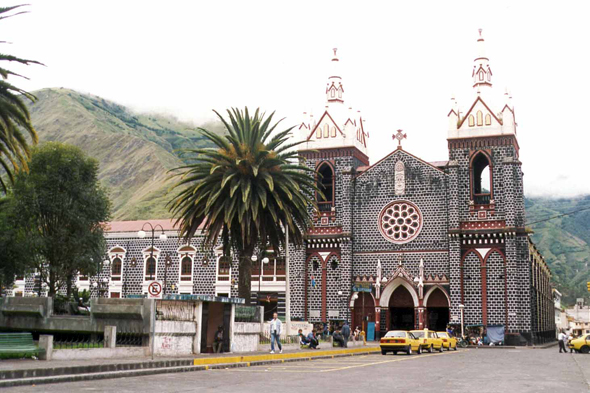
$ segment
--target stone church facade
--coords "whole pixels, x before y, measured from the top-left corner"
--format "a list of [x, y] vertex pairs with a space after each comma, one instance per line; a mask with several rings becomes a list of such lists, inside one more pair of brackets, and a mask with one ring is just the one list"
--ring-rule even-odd
[[[325, 89], [326, 105], [318, 117], [306, 112], [298, 130], [303, 141], [299, 151], [306, 165], [319, 173], [317, 181], [326, 198], [318, 198], [319, 212], [312, 212], [315, 226], [307, 234], [304, 246], [290, 249], [289, 269], [292, 319], [321, 322], [346, 320], [382, 335], [389, 329], [445, 329], [447, 324], [477, 327], [504, 326], [507, 343], [536, 343], [554, 338], [553, 308], [549, 268], [532, 243], [525, 226], [523, 182], [514, 110], [509, 93], [497, 97], [492, 86], [492, 74], [480, 30], [473, 70], [473, 99], [469, 106], [461, 108], [454, 100], [448, 115], [448, 161], [428, 163], [402, 148], [405, 133], [399, 131], [393, 136], [397, 147], [386, 157], [370, 166], [368, 154], [369, 135], [360, 113], [346, 106], [344, 84], [338, 68], [340, 60], [335, 49], [331, 63], [332, 69]], [[220, 249], [203, 250], [200, 235], [187, 244], [179, 237], [171, 220], [152, 220], [156, 237], [137, 238], [144, 222], [114, 222], [107, 236], [108, 248], [100, 277], [79, 277], [78, 288], [90, 290], [93, 296], [123, 297], [147, 293], [147, 283], [155, 279], [164, 282], [164, 293], [208, 294], [222, 296], [237, 296], [237, 259], [223, 257]], [[260, 256], [253, 262], [252, 301], [285, 315], [286, 270], [284, 257], [271, 258], [265, 264]], [[35, 290], [34, 276], [17, 283], [25, 293]]]

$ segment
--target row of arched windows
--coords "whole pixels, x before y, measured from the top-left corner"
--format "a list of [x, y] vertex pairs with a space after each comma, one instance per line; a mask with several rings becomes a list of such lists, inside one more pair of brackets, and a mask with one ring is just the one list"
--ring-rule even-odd
[[335, 87], [332, 87], [330, 90], [330, 96], [331, 98], [335, 98], [336, 96], [336, 90], [337, 90], [337, 94], [340, 99], [342, 98], [342, 89], [338, 89], [338, 91]]
[[[190, 257], [186, 256], [182, 258], [180, 267], [181, 281], [192, 281], [192, 276], [193, 261]], [[111, 267], [111, 279], [114, 281], [120, 281], [122, 273], [122, 263], [121, 258], [117, 257], [112, 260]], [[153, 257], [149, 257], [146, 261], [145, 272], [146, 280], [153, 279], [156, 274], [157, 260]]]
[[[475, 118], [473, 114], [469, 115], [468, 119], [468, 123], [469, 127], [474, 127], [476, 124], [476, 118], [477, 120], [477, 126], [483, 126], [484, 124], [484, 117], [482, 111], [477, 111], [476, 116]], [[486, 113], [485, 118], [485, 125], [491, 125], [491, 115]]]

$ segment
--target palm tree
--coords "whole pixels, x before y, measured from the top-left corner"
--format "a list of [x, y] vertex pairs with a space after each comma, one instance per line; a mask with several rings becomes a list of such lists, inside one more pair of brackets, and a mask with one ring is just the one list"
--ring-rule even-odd
[[[36, 100], [35, 96], [7, 82], [8, 76], [16, 76], [26, 78], [3, 67], [0, 67], [0, 75], [2, 79], [0, 83], [0, 166], [7, 175], [9, 183], [14, 183], [14, 172], [22, 169], [27, 170], [27, 162], [31, 154], [30, 147], [26, 135], [28, 135], [32, 143], [36, 144], [38, 140], [37, 134], [31, 122], [30, 114], [22, 98], [26, 98], [32, 102]], [[37, 61], [19, 58], [12, 55], [0, 54], [0, 61], [14, 62], [26, 65], [33, 64], [42, 64]], [[27, 12], [23, 11], [9, 14], [24, 5], [18, 5], [9, 7], [0, 7], [0, 20]], [[8, 185], [4, 178], [0, 175], [0, 190], [7, 193]]]
[[201, 128], [204, 137], [214, 144], [215, 148], [187, 150], [195, 161], [177, 168], [179, 179], [172, 188], [180, 190], [169, 203], [170, 210], [177, 219], [182, 236], [188, 239], [194, 236], [198, 229], [202, 229], [205, 235], [204, 246], [213, 246], [221, 239], [225, 256], [233, 249], [239, 256], [239, 272], [238, 293], [249, 305], [252, 262], [251, 257], [256, 250], [265, 250], [269, 247], [277, 251], [285, 248], [285, 234], [283, 228], [288, 228], [290, 242], [302, 245], [303, 235], [312, 224], [309, 207], [317, 210], [313, 192], [319, 192], [314, 182], [313, 170], [299, 164], [300, 157], [294, 147], [303, 142], [287, 143], [293, 127], [272, 135], [280, 121], [271, 126], [274, 113], [267, 117], [257, 109], [252, 117], [246, 107], [244, 111], [232, 107], [227, 121], [215, 111], [227, 129], [228, 134], [221, 136]]

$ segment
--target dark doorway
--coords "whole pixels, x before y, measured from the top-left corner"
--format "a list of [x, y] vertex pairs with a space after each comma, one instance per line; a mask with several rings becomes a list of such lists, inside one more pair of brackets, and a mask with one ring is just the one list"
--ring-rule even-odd
[[437, 331], [445, 331], [449, 321], [449, 304], [447, 298], [441, 289], [437, 287], [430, 295], [427, 300], [427, 323], [429, 329]]
[[411, 294], [404, 286], [400, 285], [392, 294], [389, 302], [390, 312], [390, 330], [411, 330], [415, 328], [415, 321], [414, 302]]
[[258, 304], [264, 307], [264, 320], [269, 321], [273, 319], [273, 315], [275, 312], [278, 313], [278, 293], [258, 293]]

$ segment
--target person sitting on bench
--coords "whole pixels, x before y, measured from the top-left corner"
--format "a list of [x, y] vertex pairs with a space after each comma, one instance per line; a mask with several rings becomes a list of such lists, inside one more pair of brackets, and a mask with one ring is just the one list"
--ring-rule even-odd
[[302, 333], [302, 329], [300, 329], [298, 330], [298, 334], [300, 341], [300, 345], [303, 346], [310, 346], [310, 342], [306, 336]]
[[345, 346], [345, 342], [342, 334], [340, 330], [336, 330], [333, 335], [333, 341], [339, 344], [340, 347], [344, 347]]

